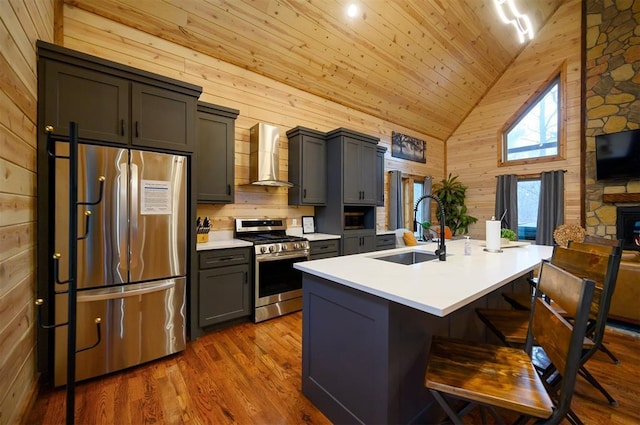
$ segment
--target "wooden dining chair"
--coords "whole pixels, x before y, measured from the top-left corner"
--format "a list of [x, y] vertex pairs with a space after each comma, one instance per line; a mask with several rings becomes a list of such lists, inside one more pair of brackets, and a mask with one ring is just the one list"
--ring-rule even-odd
[[[605, 238], [591, 235], [586, 235], [584, 242], [568, 241], [568, 248], [570, 249], [602, 255], [621, 255], [623, 240]], [[510, 305], [519, 310], [528, 310], [530, 306], [530, 295], [521, 293], [502, 293], [503, 297]], [[583, 275], [580, 271], [575, 269], [570, 266], [561, 264], [560, 266], [567, 269], [573, 270], [578, 276], [592, 278], [597, 282], [597, 286], [601, 286], [602, 284], [599, 276], [591, 276]], [[598, 349], [608, 355], [615, 364], [619, 364], [619, 360], [603, 343], [599, 345]], [[587, 337], [593, 337], [597, 324], [597, 316], [591, 318], [587, 333]], [[603, 322], [603, 326], [606, 326], [606, 316]], [[607, 305], [606, 310], [608, 316], [609, 307]], [[607, 302], [610, 306], [611, 299]], [[613, 289], [610, 295], [613, 296]], [[604, 311], [606, 309], [599, 309]]]
[[[495, 407], [515, 412], [520, 415], [520, 419], [531, 418], [543, 419], [548, 424], [557, 424], [566, 418], [573, 423], [581, 423], [570, 407], [577, 373], [579, 369], [584, 335], [595, 285], [593, 281], [579, 278], [546, 261], [541, 267], [537, 291], [544, 291], [567, 310], [574, 312], [574, 320], [571, 324], [539, 297], [535, 298], [529, 316], [529, 330], [525, 350], [503, 346], [468, 342], [437, 336], [433, 336], [425, 376], [425, 385], [454, 424], [462, 424], [462, 418], [477, 405], [489, 408], [498, 423], [503, 423]], [[531, 360], [533, 340], [543, 348], [561, 378], [559, 392], [550, 392], [545, 382], [536, 370]], [[452, 406], [451, 399], [465, 401], [463, 408], [456, 411]]]
[[[580, 375], [602, 393], [611, 405], [617, 405], [617, 401], [610, 394], [591, 374], [584, 365], [602, 346], [606, 324], [606, 320], [617, 277], [621, 256], [621, 250], [617, 247], [612, 247], [610, 255], [604, 255], [556, 246], [549, 262], [579, 277], [596, 281], [596, 287], [591, 305], [588, 325], [584, 336], [582, 356], [580, 362]], [[529, 312], [525, 310], [493, 309], [476, 309], [477, 315], [498, 338], [508, 346], [513, 347], [521, 347], [525, 344], [527, 336], [527, 328]], [[551, 296], [543, 291], [537, 291], [538, 295], [545, 297], [556, 312], [568, 319], [574, 317], [572, 311], [568, 311]], [[530, 303], [535, 300], [535, 296], [528, 299]]]

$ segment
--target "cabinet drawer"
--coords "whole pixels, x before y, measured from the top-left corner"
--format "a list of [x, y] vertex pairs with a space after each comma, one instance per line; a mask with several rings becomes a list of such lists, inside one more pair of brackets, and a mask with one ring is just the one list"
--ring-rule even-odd
[[241, 264], [247, 264], [250, 260], [250, 248], [232, 248], [230, 249], [212, 250], [199, 253], [199, 269], [204, 269]]
[[339, 249], [339, 239], [331, 239], [333, 240], [318, 241], [314, 241], [310, 242], [310, 255], [312, 259], [325, 258], [329, 256], [324, 254], [329, 254], [334, 253], [337, 257]]
[[390, 249], [395, 248], [395, 238], [396, 238], [395, 234], [386, 234], [382, 235], [377, 235], [376, 238], [376, 247], [379, 248], [383, 247], [385, 249]]

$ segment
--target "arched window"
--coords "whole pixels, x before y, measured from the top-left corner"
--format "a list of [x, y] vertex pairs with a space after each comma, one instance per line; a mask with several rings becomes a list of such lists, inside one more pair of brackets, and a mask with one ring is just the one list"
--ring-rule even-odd
[[499, 165], [513, 165], [525, 163], [563, 159], [562, 127], [562, 95], [561, 76], [557, 75], [520, 111], [513, 118], [505, 127], [501, 133], [502, 139], [500, 144], [501, 150]]

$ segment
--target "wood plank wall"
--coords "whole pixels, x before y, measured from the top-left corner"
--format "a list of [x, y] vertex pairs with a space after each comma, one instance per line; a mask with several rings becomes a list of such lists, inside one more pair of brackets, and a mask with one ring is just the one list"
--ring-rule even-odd
[[34, 297], [36, 273], [36, 153], [37, 79], [35, 40], [40, 39], [49, 41], [53, 40], [53, 0], [38, 1], [0, 0], [0, 75], [0, 178], [0, 425], [18, 423], [36, 393], [35, 330]]
[[[478, 223], [470, 227], [471, 237], [485, 239], [485, 220], [490, 219], [494, 212], [495, 201], [496, 175], [505, 174], [533, 174], [551, 170], [568, 170], [565, 174], [565, 222], [579, 224], [581, 207], [581, 136], [580, 128], [581, 100], [581, 2], [577, 0], [568, 0], [549, 20], [545, 26], [484, 97], [454, 133], [446, 142], [447, 171], [460, 176], [459, 180], [468, 186], [467, 199], [469, 214], [478, 218]], [[566, 70], [565, 86], [566, 100], [565, 133], [566, 155], [564, 160], [515, 166], [498, 167], [499, 132], [505, 124], [554, 74], [561, 66]]]
[[[381, 139], [381, 144], [390, 149], [391, 131], [398, 131], [427, 141], [427, 165], [392, 158], [388, 148], [385, 159], [385, 170], [398, 169], [415, 175], [431, 175], [439, 179], [444, 174], [444, 142], [434, 139], [290, 87], [246, 70], [212, 58], [153, 36], [65, 4], [64, 13], [64, 45], [69, 48], [202, 86], [202, 101], [238, 109], [240, 113], [236, 122], [235, 169], [236, 198], [234, 204], [221, 206], [199, 205], [198, 215], [208, 215], [212, 220], [214, 230], [232, 230], [234, 217], [264, 217], [269, 216], [286, 217], [290, 228], [294, 218], [300, 226], [300, 216], [313, 214], [313, 207], [288, 206], [286, 188], [245, 186], [249, 181], [249, 129], [258, 122], [279, 126], [281, 143], [280, 158], [280, 179], [287, 180], [288, 158], [286, 131], [297, 126], [303, 126], [325, 132], [343, 126]], [[378, 210], [378, 229], [386, 229], [386, 209], [381, 206]]]

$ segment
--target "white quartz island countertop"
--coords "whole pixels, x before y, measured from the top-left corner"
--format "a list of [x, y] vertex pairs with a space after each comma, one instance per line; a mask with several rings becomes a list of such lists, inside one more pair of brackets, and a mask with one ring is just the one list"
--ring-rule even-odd
[[304, 272], [438, 316], [443, 317], [491, 292], [509, 282], [537, 268], [542, 259], [551, 258], [553, 247], [522, 244], [504, 249], [499, 253], [485, 252], [482, 247], [483, 241], [472, 240], [471, 256], [464, 256], [464, 240], [455, 240], [446, 242], [447, 254], [447, 261], [433, 260], [410, 265], [397, 264], [375, 258], [410, 251], [416, 251], [432, 253], [438, 247], [435, 242], [417, 246], [296, 263], [294, 267]]

